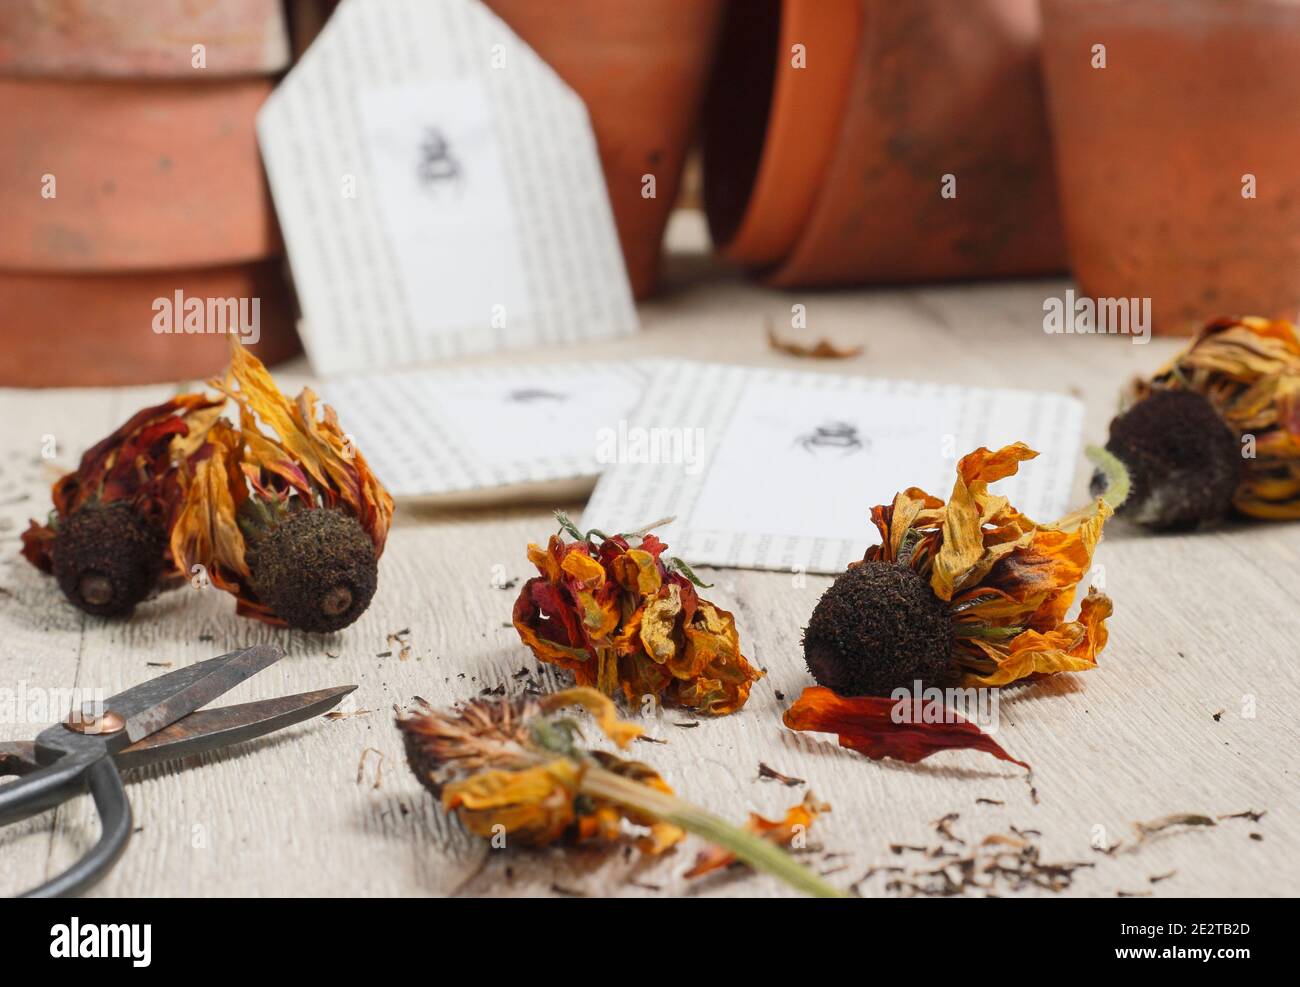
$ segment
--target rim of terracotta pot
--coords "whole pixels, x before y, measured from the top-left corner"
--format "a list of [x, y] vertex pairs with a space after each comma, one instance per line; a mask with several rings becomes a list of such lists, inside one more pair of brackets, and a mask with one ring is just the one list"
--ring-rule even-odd
[[[704, 163], [705, 203], [713, 240], [727, 259], [749, 267], [766, 267], [781, 261], [793, 247], [814, 202], [838, 136], [862, 24], [860, 0], [739, 0], [728, 7], [713, 89], [708, 105]], [[793, 45], [803, 44], [807, 67], [794, 68]]]
[[[93, 0], [6, 0], [0, 4], [0, 74], [33, 77], [167, 79], [203, 80], [283, 71], [290, 63], [290, 48], [286, 9], [282, 0], [224, 0], [197, 4], [194, 0]], [[201, 53], [194, 50], [196, 44], [204, 45]]]

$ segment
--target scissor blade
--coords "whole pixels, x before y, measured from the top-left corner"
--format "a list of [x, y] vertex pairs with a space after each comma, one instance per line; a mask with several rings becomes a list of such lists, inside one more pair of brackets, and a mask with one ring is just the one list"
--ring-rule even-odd
[[120, 770], [124, 771], [165, 760], [176, 759], [247, 741], [324, 713], [337, 704], [341, 698], [355, 690], [355, 684], [266, 700], [194, 712], [117, 753], [114, 757]]
[[273, 645], [259, 645], [209, 659], [163, 675], [127, 690], [106, 701], [105, 708], [122, 716], [125, 720], [127, 737], [134, 743], [175, 722], [217, 698], [235, 686], [283, 657], [285, 651]]

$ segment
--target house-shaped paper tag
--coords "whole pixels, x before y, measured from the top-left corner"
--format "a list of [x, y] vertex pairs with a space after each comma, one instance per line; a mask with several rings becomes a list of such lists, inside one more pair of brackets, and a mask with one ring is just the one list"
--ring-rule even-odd
[[493, 13], [476, 0], [343, 0], [324, 30], [258, 113], [258, 136], [302, 311], [301, 335], [314, 370], [320, 375], [391, 369], [494, 350], [557, 345], [630, 333], [638, 325], [590, 121], [581, 99]]

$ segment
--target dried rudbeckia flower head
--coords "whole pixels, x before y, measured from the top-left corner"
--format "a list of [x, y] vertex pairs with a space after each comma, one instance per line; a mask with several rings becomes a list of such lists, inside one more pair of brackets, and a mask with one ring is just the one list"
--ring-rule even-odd
[[[1220, 520], [1234, 509], [1244, 515], [1268, 519], [1300, 518], [1300, 339], [1292, 323], [1258, 318], [1220, 319], [1204, 327], [1190, 345], [1150, 380], [1136, 383], [1127, 409], [1112, 421], [1106, 450], [1127, 467], [1133, 488], [1120, 513], [1136, 522], [1157, 529], [1187, 528]], [[1094, 492], [1105, 488], [1105, 477], [1094, 477]]]
[[341, 429], [334, 411], [305, 388], [292, 403], [279, 391], [270, 375], [257, 359], [236, 343], [228, 377], [211, 383], [235, 401], [240, 410], [240, 428], [219, 421], [182, 476], [183, 497], [171, 535], [171, 551], [180, 565], [204, 565], [213, 584], [237, 596], [239, 613], [271, 623], [325, 633], [353, 623], [368, 606], [377, 586], [377, 565], [391, 521], [394, 502]]
[[143, 409], [83, 455], [78, 469], [58, 479], [52, 490], [53, 509], [45, 525], [32, 521], [22, 538], [24, 556], [42, 571], [52, 573], [69, 601], [89, 613], [108, 616], [128, 613], [154, 589], [167, 564], [167, 529], [179, 499], [178, 479], [182, 464], [200, 446], [220, 412], [221, 400], [212, 400], [201, 394], [184, 394], [158, 405]]
[[[454, 710], [442, 713], [428, 706], [397, 720], [404, 737], [409, 764], [421, 783], [474, 834], [490, 839], [500, 829], [524, 845], [546, 845], [562, 840], [618, 840], [623, 818], [639, 824], [641, 817], [583, 791], [583, 775], [594, 765], [656, 792], [672, 795], [672, 789], [650, 767], [606, 753], [581, 751], [577, 722], [569, 718], [549, 715], [569, 705], [584, 705], [595, 713], [605, 734], [622, 749], [642, 731], [618, 719], [609, 700], [591, 688], [580, 687], [540, 697], [526, 696], [516, 699], [475, 699]], [[684, 834], [680, 828], [652, 819], [645, 821], [650, 835], [639, 844], [644, 852], [656, 854], [677, 843]]]
[[1018, 442], [994, 452], [981, 448], [961, 459], [951, 497], [946, 503], [914, 487], [897, 495], [891, 505], [874, 507], [871, 514], [883, 540], [836, 580], [817, 604], [803, 638], [809, 669], [820, 684], [842, 695], [888, 695], [898, 688], [964, 686], [1000, 686], [1030, 676], [1091, 668], [1106, 641], [1105, 618], [1112, 612], [1109, 598], [1090, 591], [1076, 621], [1065, 618], [1113, 507], [1103, 499], [1057, 523], [1046, 525], [1029, 520], [987, 486], [1017, 472], [1019, 463], [1038, 454]]
[[643, 732], [638, 726], [619, 720], [611, 700], [593, 688], [581, 686], [546, 695], [491, 699], [477, 698], [453, 710], [438, 710], [421, 700], [420, 708], [398, 718], [410, 767], [422, 785], [473, 834], [489, 839], [500, 835], [528, 846], [584, 841], [612, 842], [622, 838], [625, 822], [643, 830], [638, 842], [642, 852], [654, 856], [677, 844], [688, 831], [704, 837], [741, 860], [778, 877], [808, 894], [840, 897], [840, 893], [800, 865], [777, 846], [680, 800], [652, 767], [611, 753], [586, 749], [578, 722], [562, 713], [567, 706], [582, 705], [594, 716], [602, 732], [622, 750]]
[[579, 685], [594, 686], [607, 696], [621, 689], [632, 704], [648, 696], [705, 713], [725, 715], [744, 706], [753, 683], [762, 676], [742, 656], [733, 615], [699, 596], [695, 587], [702, 586], [682, 561], [662, 558], [666, 546], [648, 531], [610, 536], [594, 531], [583, 534], [562, 514], [556, 513], [562, 529], [572, 540], [553, 534], [546, 548], [531, 544], [527, 553], [541, 575], [526, 581], [514, 606], [514, 626], [538, 659], [572, 670]]

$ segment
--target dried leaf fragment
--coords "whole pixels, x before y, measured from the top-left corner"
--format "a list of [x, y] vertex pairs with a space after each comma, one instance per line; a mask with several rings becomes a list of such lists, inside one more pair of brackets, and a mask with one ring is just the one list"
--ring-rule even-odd
[[[841, 747], [859, 752], [874, 760], [890, 757], [910, 763], [918, 762], [940, 751], [956, 749], [980, 750], [1030, 771], [1030, 765], [1013, 757], [975, 724], [950, 711], [946, 722], [925, 722], [926, 716], [918, 714], [900, 719], [894, 715], [900, 703], [892, 698], [871, 696], [843, 697], [822, 686], [810, 686], [784, 714], [784, 725], [794, 730], [836, 734]], [[906, 699], [903, 704], [913, 704], [913, 699]]]
[[865, 349], [861, 346], [841, 346], [825, 338], [821, 338], [811, 345], [779, 338], [769, 321], [767, 328], [767, 336], [770, 348], [776, 351], [799, 358], [814, 359], [848, 359], [860, 355]]
[[[802, 802], [790, 808], [781, 820], [769, 820], [756, 813], [751, 813], [743, 828], [751, 832], [776, 845], [789, 848], [805, 834], [819, 815], [830, 811], [830, 805], [819, 801], [810, 791], [805, 796]], [[683, 876], [688, 879], [694, 879], [730, 866], [738, 861], [735, 854], [715, 845], [700, 853], [691, 868]]]

